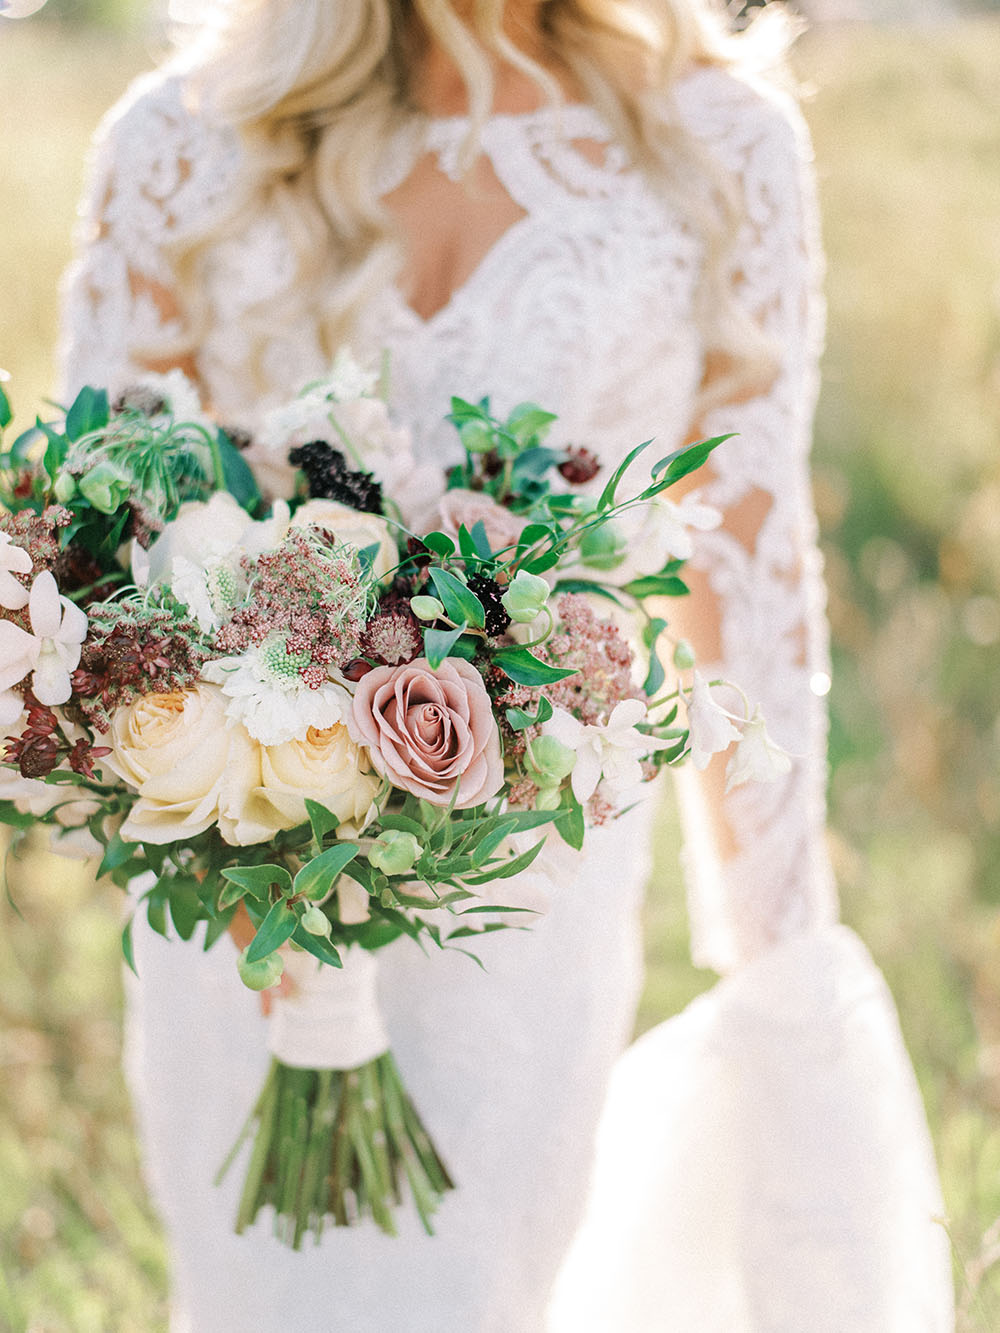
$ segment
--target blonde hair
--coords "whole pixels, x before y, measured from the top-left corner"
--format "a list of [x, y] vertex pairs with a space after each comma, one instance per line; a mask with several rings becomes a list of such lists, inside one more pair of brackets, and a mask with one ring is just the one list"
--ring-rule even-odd
[[[546, 67], [521, 52], [502, 31], [505, 0], [467, 0], [468, 17], [460, 17], [450, 0], [228, 0], [194, 65], [188, 86], [202, 113], [238, 129], [246, 149], [241, 187], [207, 233], [186, 237], [174, 257], [187, 323], [183, 352], [196, 352], [206, 315], [200, 264], [212, 243], [241, 231], [261, 212], [278, 213], [297, 259], [298, 269], [284, 296], [248, 316], [250, 343], [259, 352], [284, 320], [291, 326], [309, 312], [328, 355], [348, 339], [365, 300], [399, 270], [401, 251], [377, 187], [380, 151], [388, 136], [416, 112], [410, 81], [419, 55], [420, 30], [450, 55], [467, 89], [470, 124], [462, 161], [471, 163], [493, 96], [492, 55], [532, 76], [549, 101], [561, 101], [560, 85]], [[538, 12], [543, 47], [605, 119], [634, 163], [671, 196], [704, 240], [706, 258], [700, 288], [699, 321], [716, 373], [707, 398], [722, 400], [757, 390], [773, 376], [773, 349], [735, 300], [727, 256], [743, 213], [735, 184], [696, 137], [663, 113], [663, 94], [694, 64], [727, 65], [739, 59], [738, 42], [700, 0], [541, 0]], [[262, 391], [269, 388], [259, 354], [251, 368]]]

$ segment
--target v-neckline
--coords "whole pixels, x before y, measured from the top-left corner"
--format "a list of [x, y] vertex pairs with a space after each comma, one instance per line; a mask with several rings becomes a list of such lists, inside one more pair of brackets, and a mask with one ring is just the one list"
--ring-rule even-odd
[[[512, 200], [525, 208], [523, 214], [512, 222], [485, 251], [464, 279], [451, 290], [446, 300], [427, 316], [422, 315], [410, 302], [397, 281], [390, 283], [390, 293], [398, 311], [413, 328], [427, 334], [449, 320], [464, 304], [470, 293], [480, 287], [499, 259], [537, 219], [537, 213], [511, 193]], [[509, 191], [486, 141], [496, 127], [529, 127], [534, 121], [546, 126], [552, 121], [559, 127], [566, 142], [585, 138], [607, 143], [612, 139], [608, 127], [598, 111], [588, 103], [547, 104], [527, 111], [491, 113], [484, 125], [481, 149], [489, 159], [491, 166], [504, 188]], [[422, 152], [432, 152], [440, 159], [446, 150], [461, 142], [471, 119], [466, 113], [444, 116], [421, 115], [417, 123], [419, 127], [414, 143], [417, 156]], [[441, 161], [441, 169], [449, 175], [446, 163]]]

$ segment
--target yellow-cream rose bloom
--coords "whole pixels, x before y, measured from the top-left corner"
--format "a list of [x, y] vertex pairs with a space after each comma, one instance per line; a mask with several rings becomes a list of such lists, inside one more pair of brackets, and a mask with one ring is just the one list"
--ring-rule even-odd
[[303, 738], [290, 740], [280, 745], [261, 748], [261, 778], [247, 805], [247, 818], [255, 824], [269, 827], [272, 836], [279, 830], [293, 827], [307, 820], [305, 801], [307, 797], [327, 807], [341, 823], [351, 821], [362, 827], [368, 822], [370, 808], [380, 785], [380, 779], [373, 769], [366, 750], [352, 742], [345, 725], [335, 724], [321, 729], [310, 727]]
[[312, 524], [331, 532], [337, 542], [351, 545], [360, 551], [375, 545], [379, 546], [372, 565], [373, 572], [379, 581], [384, 581], [397, 565], [399, 560], [396, 544], [389, 526], [385, 519], [376, 514], [360, 511], [330, 499], [314, 498], [307, 501], [297, 509], [291, 521], [293, 526], [303, 527]]
[[122, 838], [159, 844], [188, 839], [217, 823], [223, 840], [238, 846], [265, 840], [270, 831], [247, 818], [247, 797], [261, 783], [261, 751], [242, 726], [230, 723], [224, 712], [228, 701], [217, 686], [199, 682], [185, 690], [145, 695], [114, 712], [108, 740], [111, 750], [104, 762], [140, 795], [121, 829]]

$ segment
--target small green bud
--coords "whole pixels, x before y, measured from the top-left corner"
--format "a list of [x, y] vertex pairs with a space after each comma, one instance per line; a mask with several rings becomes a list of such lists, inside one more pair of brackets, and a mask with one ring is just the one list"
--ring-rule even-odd
[[280, 980], [284, 969], [284, 961], [276, 950], [255, 962], [248, 962], [246, 956], [249, 946], [239, 956], [237, 966], [241, 980], [250, 989], [260, 991], [271, 987]]
[[69, 504], [76, 493], [77, 488], [75, 476], [67, 472], [62, 472], [58, 476], [53, 487], [53, 492], [57, 501], [62, 504]]
[[673, 665], [682, 671], [692, 668], [696, 661], [694, 650], [687, 640], [680, 640], [675, 647], [673, 655]]
[[536, 618], [548, 600], [550, 592], [549, 586], [543, 578], [523, 570], [519, 570], [501, 598], [501, 603], [514, 622], [529, 623]]
[[472, 419], [463, 423], [459, 430], [463, 447], [471, 453], [487, 453], [494, 447], [494, 437], [492, 429], [482, 421]]
[[315, 936], [329, 937], [331, 933], [331, 922], [327, 915], [316, 904], [311, 904], [305, 911], [301, 918], [301, 924], [306, 931]]
[[399, 830], [389, 829], [382, 833], [368, 852], [368, 862], [375, 868], [388, 875], [407, 874], [422, 855], [422, 846], [414, 835]]
[[542, 735], [531, 742], [525, 755], [525, 766], [532, 779], [541, 787], [556, 786], [573, 771], [577, 759], [576, 752], [552, 736]]
[[624, 558], [627, 549], [624, 535], [611, 521], [589, 530], [583, 536], [578, 549], [581, 562], [586, 566], [600, 570], [611, 570], [618, 566]]
[[112, 463], [100, 462], [80, 477], [78, 483], [79, 491], [94, 508], [103, 513], [110, 514], [115, 512], [128, 498], [130, 491], [128, 483], [123, 474]]
[[543, 811], [550, 811], [558, 808], [561, 803], [561, 792], [558, 786], [544, 787], [539, 790], [535, 799], [535, 809]]
[[419, 620], [432, 621], [444, 615], [445, 608], [437, 598], [427, 595], [419, 595], [410, 599], [410, 606], [413, 613]]

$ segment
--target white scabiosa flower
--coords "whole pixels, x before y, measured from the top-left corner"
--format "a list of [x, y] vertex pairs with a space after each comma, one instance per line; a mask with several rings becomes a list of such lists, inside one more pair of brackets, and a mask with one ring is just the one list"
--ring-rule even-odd
[[762, 782], [774, 781], [788, 773], [792, 764], [792, 757], [768, 735], [764, 718], [758, 705], [749, 721], [744, 724], [743, 732], [736, 749], [727, 766], [726, 791], [749, 781]]
[[227, 700], [226, 717], [242, 725], [253, 739], [265, 746], [273, 746], [304, 737], [309, 729], [323, 730], [346, 721], [351, 709], [352, 697], [345, 687], [331, 680], [314, 689], [304, 682], [299, 673], [311, 661], [308, 654], [288, 654], [285, 637], [278, 632], [242, 655], [216, 659], [205, 664], [201, 671], [202, 678], [218, 685]]

